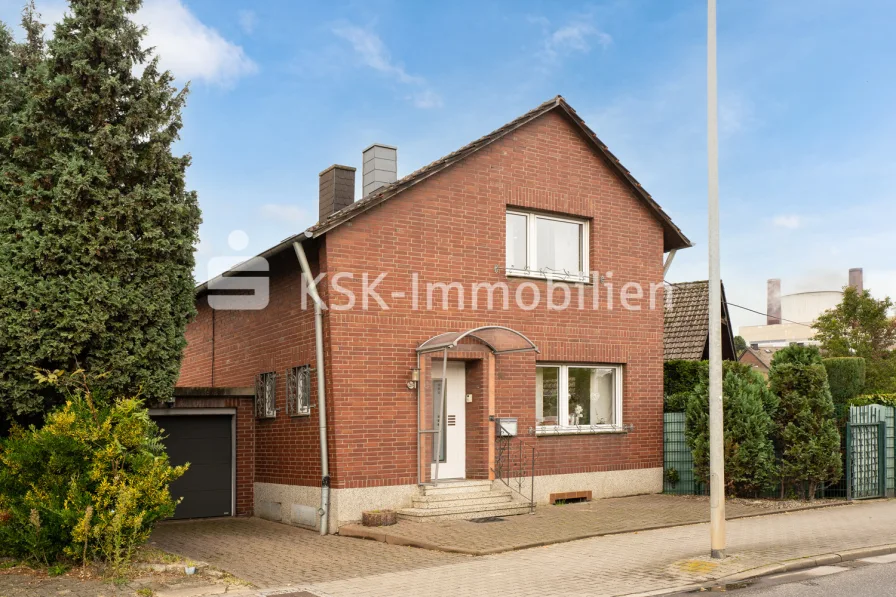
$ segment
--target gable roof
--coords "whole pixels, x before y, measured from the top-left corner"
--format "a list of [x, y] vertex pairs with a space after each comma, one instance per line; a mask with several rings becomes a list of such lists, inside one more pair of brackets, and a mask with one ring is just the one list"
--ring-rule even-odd
[[[613, 171], [618, 174], [644, 203], [662, 225], [664, 234], [664, 252], [690, 247], [692, 243], [651, 196], [600, 140], [562, 96], [558, 95], [494, 131], [392, 183], [378, 189], [339, 211], [318, 222], [306, 230], [290, 237], [257, 256], [263, 258], [268, 258], [291, 246], [293, 242], [300, 242], [320, 236], [436, 174], [530, 122], [554, 110], [565, 116], [581, 133], [588, 144], [593, 147]], [[199, 294], [207, 289], [208, 281], [197, 286], [196, 290]]]
[[749, 354], [755, 357], [756, 360], [764, 366], [765, 371], [769, 370], [773, 359], [776, 352], [784, 347], [762, 347], [755, 349], [751, 347], [747, 347], [747, 348], [738, 360], [743, 361], [745, 357]]
[[390, 184], [380, 188], [341, 210], [329, 216], [308, 229], [312, 237], [317, 237], [362, 213], [458, 162], [532, 121], [556, 109], [571, 121], [589, 143], [647, 206], [664, 227], [664, 252], [693, 246], [690, 241], [651, 196], [600, 140], [562, 96], [558, 95], [494, 131]]
[[[664, 313], [664, 360], [701, 360], [706, 358], [708, 348], [709, 326], [709, 281], [699, 281], [669, 284], [667, 290], [671, 295], [671, 300], [666, 302]], [[724, 287], [722, 284], [722, 340], [723, 356], [731, 361], [737, 358], [730, 323]]]

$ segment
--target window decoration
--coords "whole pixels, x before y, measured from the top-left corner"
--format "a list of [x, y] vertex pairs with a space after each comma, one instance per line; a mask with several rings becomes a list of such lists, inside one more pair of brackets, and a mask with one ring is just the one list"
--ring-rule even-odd
[[305, 416], [310, 415], [311, 406], [310, 402], [311, 386], [311, 370], [310, 365], [304, 365], [291, 368], [287, 372], [287, 412], [289, 416]]
[[255, 410], [257, 418], [276, 418], [276, 373], [272, 372], [258, 374], [256, 377], [255, 392]]

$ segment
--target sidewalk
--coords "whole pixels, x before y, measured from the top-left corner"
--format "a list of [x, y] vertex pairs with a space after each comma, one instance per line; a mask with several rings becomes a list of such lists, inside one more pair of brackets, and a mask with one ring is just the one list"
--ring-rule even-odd
[[[850, 550], [873, 549], [861, 555], [896, 550], [896, 501], [885, 500], [738, 519], [728, 522], [728, 558], [720, 562], [709, 559], [709, 526], [705, 523], [604, 536], [515, 551], [477, 557], [335, 536], [325, 537], [290, 526], [254, 519], [232, 519], [159, 525], [153, 537], [157, 547], [203, 561], [254, 584], [262, 595], [305, 590], [320, 597], [413, 595], [420, 594], [455, 597], [500, 593], [528, 596], [571, 595], [627, 595], [674, 589], [741, 574], [751, 575], [769, 571], [773, 566], [806, 564], [803, 558], [820, 558], [823, 563], [836, 562]], [[485, 523], [477, 526], [496, 528], [504, 523]]]
[[[387, 527], [366, 527], [359, 525], [343, 525], [338, 532], [342, 536], [376, 540], [396, 545], [405, 545], [434, 550], [480, 556], [612, 534], [649, 530], [709, 521], [709, 498], [704, 496], [677, 496], [660, 494], [597, 500], [587, 503], [539, 506], [533, 514], [506, 517], [496, 522], [475, 522], [460, 520], [426, 523], [403, 521]], [[781, 512], [833, 506], [849, 506], [845, 500], [819, 500], [810, 505], [804, 502], [734, 499], [726, 503], [726, 513], [728, 520]]]
[[551, 595], [625, 595], [670, 591], [717, 579], [746, 576], [786, 568], [787, 563], [803, 565], [802, 558], [812, 558], [811, 563], [829, 563], [840, 561], [840, 554], [851, 557], [850, 550], [863, 550], [862, 556], [896, 550], [896, 502], [888, 500], [854, 504], [848, 507], [812, 510], [735, 520], [728, 523], [728, 558], [720, 562], [709, 559], [709, 524], [700, 524], [634, 533], [605, 536], [525, 550], [480, 557], [425, 570], [396, 572], [367, 577], [308, 585], [307, 590], [316, 595], [327, 597], [355, 595], [368, 597], [425, 593], [434, 596], [459, 597], [506, 592], [522, 596], [541, 597]]

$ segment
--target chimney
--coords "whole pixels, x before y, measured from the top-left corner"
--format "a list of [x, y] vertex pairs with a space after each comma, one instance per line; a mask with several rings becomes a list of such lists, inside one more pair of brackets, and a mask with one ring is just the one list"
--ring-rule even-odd
[[849, 271], [849, 286], [856, 288], [860, 295], [863, 291], [863, 268], [851, 268]]
[[322, 220], [353, 203], [354, 199], [355, 175], [356, 168], [340, 165], [333, 165], [320, 173], [319, 178], [319, 220]]
[[781, 324], [781, 279], [769, 279], [767, 283], [767, 325], [776, 325]]
[[380, 188], [397, 181], [397, 148], [392, 146], [374, 143], [363, 151], [363, 195], [366, 196]]

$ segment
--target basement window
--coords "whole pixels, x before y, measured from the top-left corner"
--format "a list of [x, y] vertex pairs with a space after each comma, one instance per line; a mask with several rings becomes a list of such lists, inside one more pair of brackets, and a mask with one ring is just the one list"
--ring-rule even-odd
[[272, 372], [258, 374], [256, 377], [255, 392], [255, 410], [256, 418], [263, 419], [276, 417], [276, 373]]
[[553, 216], [532, 212], [506, 211], [506, 271], [508, 275], [542, 278], [560, 281], [589, 282], [589, 259], [588, 226], [585, 220]]
[[618, 365], [545, 364], [536, 367], [536, 433], [540, 435], [578, 433], [590, 433], [622, 431], [622, 367]]
[[291, 368], [287, 372], [287, 412], [289, 416], [306, 416], [310, 415], [311, 370], [310, 365], [304, 365]]

